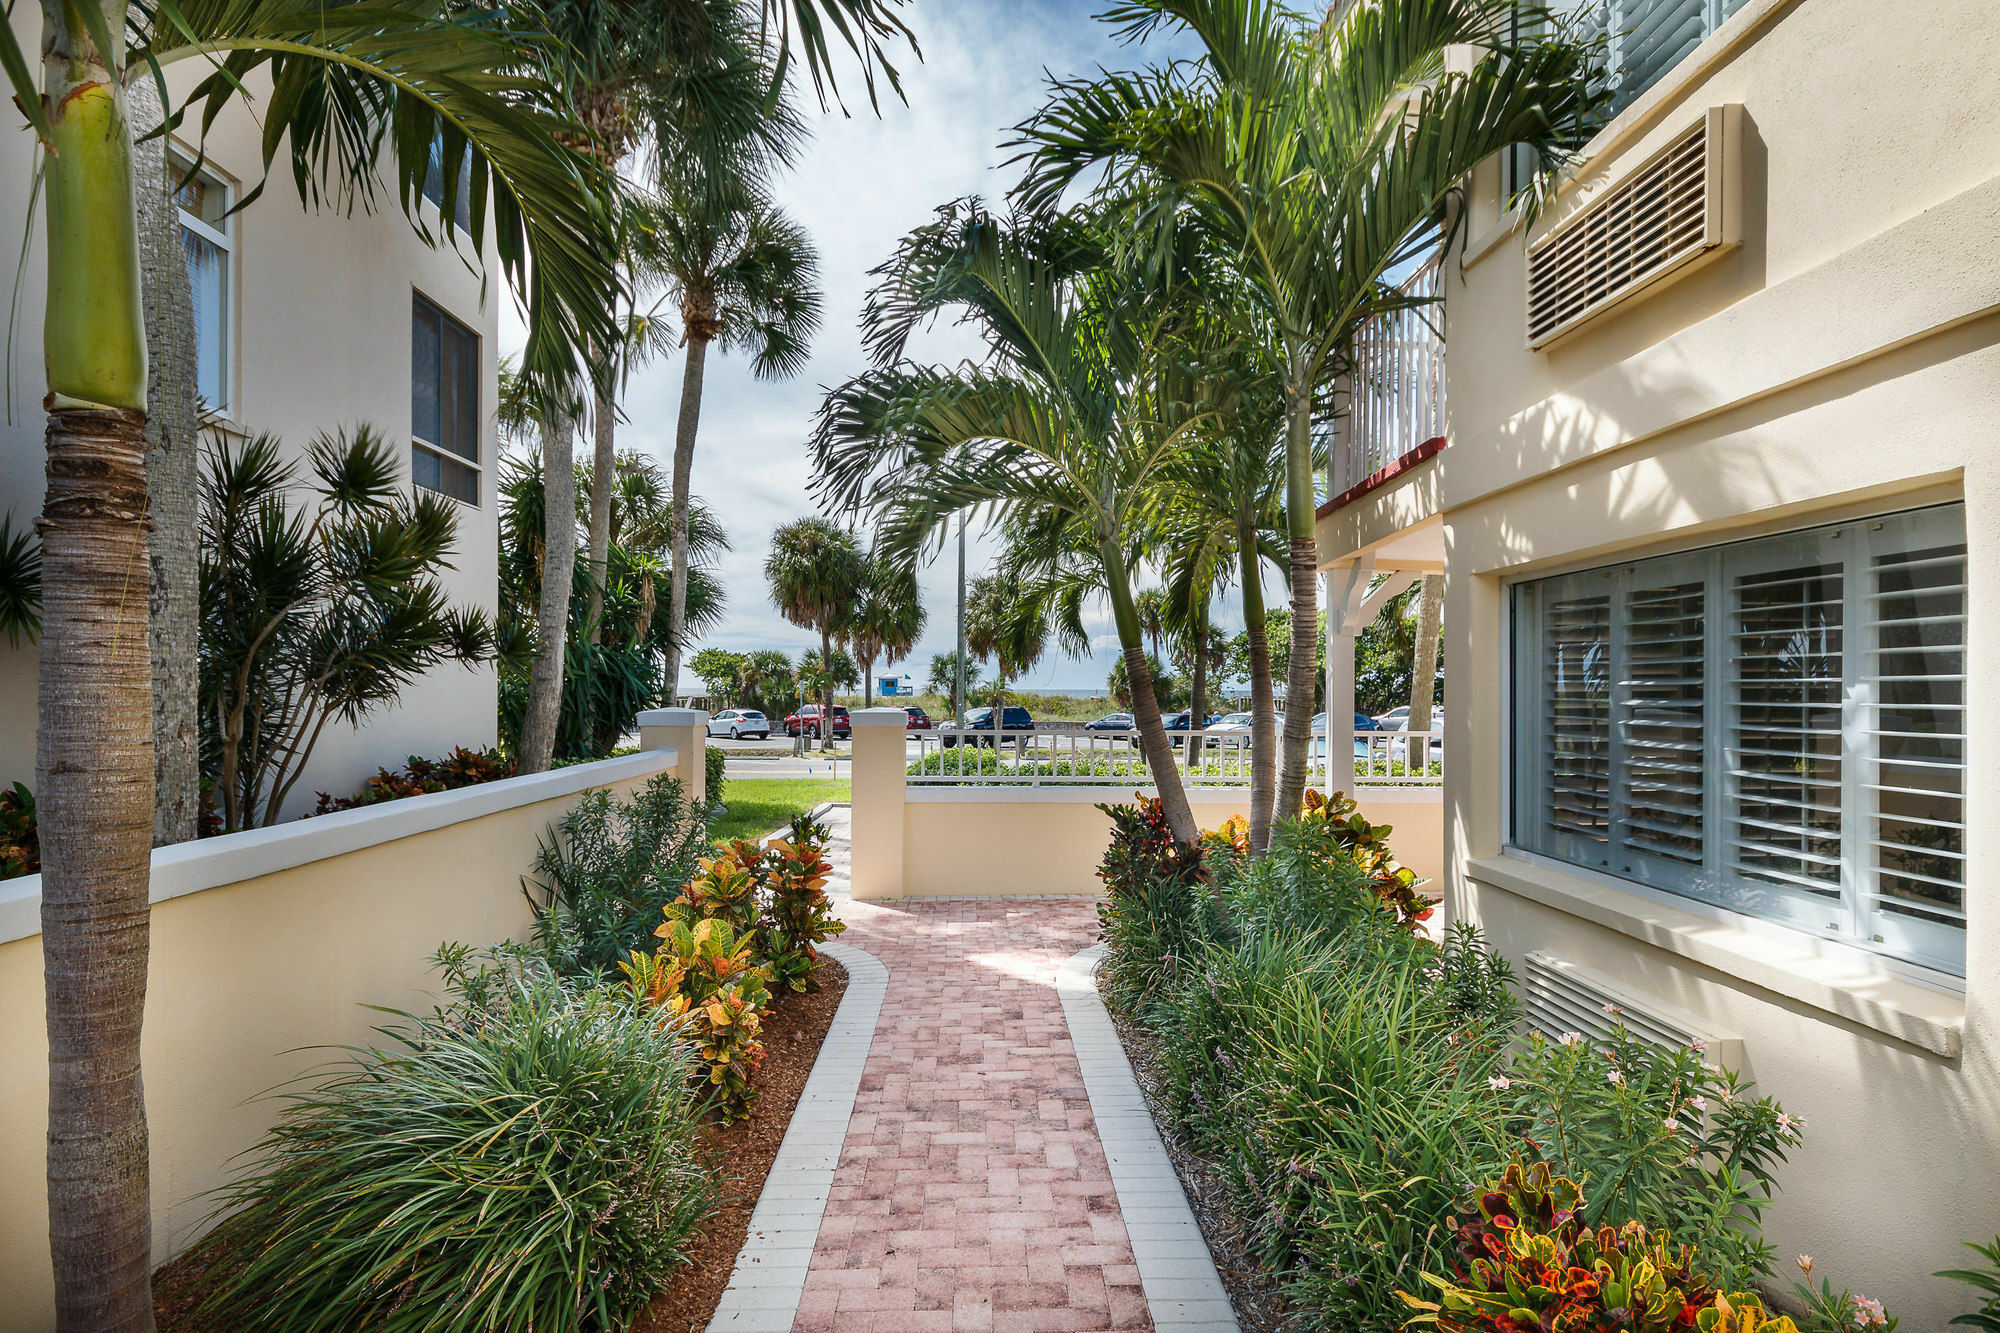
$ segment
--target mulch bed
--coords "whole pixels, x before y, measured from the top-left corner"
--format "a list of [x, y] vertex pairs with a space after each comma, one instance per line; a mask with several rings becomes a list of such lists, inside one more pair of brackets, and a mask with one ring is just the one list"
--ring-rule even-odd
[[1278, 1333], [1285, 1328], [1291, 1311], [1272, 1275], [1258, 1262], [1251, 1248], [1248, 1231], [1232, 1205], [1226, 1187], [1209, 1165], [1186, 1144], [1163, 1108], [1163, 1080], [1151, 1036], [1144, 1027], [1107, 1005], [1111, 1018], [1214, 1261], [1219, 1276], [1245, 1333]]
[[[849, 981], [843, 968], [829, 957], [819, 972], [820, 991], [784, 998], [764, 1018], [761, 1035], [767, 1054], [752, 1082], [759, 1092], [751, 1118], [729, 1128], [713, 1122], [704, 1130], [725, 1182], [723, 1199], [686, 1246], [687, 1265], [632, 1326], [635, 1333], [701, 1333], [714, 1313], [746, 1237], [749, 1220], [789, 1122]], [[155, 1324], [161, 1333], [221, 1333], [196, 1317], [193, 1310], [205, 1292], [204, 1276], [214, 1259], [213, 1247], [201, 1244], [154, 1272]]]
[[761, 1035], [767, 1054], [753, 1081], [759, 1092], [751, 1118], [732, 1127], [713, 1126], [707, 1131], [726, 1183], [723, 1199], [684, 1250], [689, 1264], [633, 1324], [633, 1333], [702, 1333], [717, 1307], [747, 1233], [750, 1217], [817, 1055], [849, 982], [839, 963], [828, 957], [818, 973], [821, 991], [785, 998], [764, 1020]]

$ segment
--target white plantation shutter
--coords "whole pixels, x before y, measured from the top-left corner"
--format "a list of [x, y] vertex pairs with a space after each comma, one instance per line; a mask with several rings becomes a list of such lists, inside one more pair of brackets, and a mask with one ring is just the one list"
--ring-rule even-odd
[[1744, 0], [1577, 0], [1569, 4], [1559, 3], [1553, 7], [1580, 20], [1586, 32], [1606, 39], [1605, 77], [1613, 93], [1612, 111], [1621, 110], [1662, 78], [1743, 6]]
[[1515, 588], [1514, 845], [1669, 891], [1826, 934], [1946, 972], [1963, 972], [1966, 882], [1964, 844], [1965, 543], [1963, 506], [1949, 505], [1524, 583]]
[[1706, 644], [1704, 624], [1706, 589], [1700, 581], [1634, 588], [1625, 599], [1626, 623], [1620, 660], [1616, 800], [1624, 845], [1632, 852], [1699, 866], [1704, 858], [1704, 763]]

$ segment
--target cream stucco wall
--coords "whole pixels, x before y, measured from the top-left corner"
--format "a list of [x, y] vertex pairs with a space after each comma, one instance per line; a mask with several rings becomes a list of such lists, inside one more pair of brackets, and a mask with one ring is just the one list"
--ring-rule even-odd
[[[480, 336], [483, 486], [479, 507], [460, 506], [460, 537], [445, 587], [454, 601], [493, 612], [497, 597], [497, 519], [491, 493], [497, 442], [493, 421], [501, 277], [480, 272], [480, 255], [425, 247], [397, 206], [393, 181], [378, 193], [377, 210], [303, 207], [282, 154], [262, 197], [236, 217], [232, 304], [234, 425], [249, 432], [275, 432], [298, 457], [316, 433], [366, 423], [379, 427], [408, 475], [411, 419], [411, 300], [418, 289]], [[495, 741], [496, 678], [492, 669], [448, 666], [429, 675], [358, 732], [336, 725], [325, 732], [287, 813], [311, 807], [315, 788], [349, 795], [378, 765]], [[24, 131], [0, 137], [0, 212], [13, 228], [31, 227], [3, 385], [7, 411], [0, 415], [0, 517], [11, 513], [17, 531], [38, 514], [43, 490], [41, 317], [45, 298], [41, 218], [28, 210], [32, 138]], [[36, 650], [0, 641], [0, 785], [34, 781]], [[238, 104], [219, 118], [206, 140], [207, 166], [241, 190], [254, 186], [263, 173], [254, 111]], [[0, 287], [15, 292], [18, 233], [9, 231], [0, 247]], [[39, 11], [22, 8], [15, 16], [16, 34], [30, 51], [39, 44]], [[200, 75], [176, 65], [169, 84], [183, 93]], [[193, 116], [178, 143], [199, 131]]]
[[[252, 1145], [273, 1118], [274, 1104], [258, 1096], [331, 1061], [334, 1053], [307, 1048], [369, 1043], [384, 1016], [365, 1004], [427, 1013], [439, 983], [426, 961], [442, 941], [482, 945], [524, 935], [532, 919], [520, 882], [549, 826], [588, 788], [630, 791], [661, 771], [700, 772], [700, 747], [660, 750], [156, 851], [151, 954], [143, 1051], [150, 1135], [156, 1257], [166, 1259], [198, 1236], [208, 1209], [200, 1194], [226, 1180], [231, 1156]], [[41, 1333], [53, 1326], [44, 1180], [47, 1068], [37, 876], [0, 887], [0, 1126], [0, 1332]]]
[[[1536, 235], [1714, 105], [1741, 105], [1743, 242], [1734, 252], [1611, 311], [1545, 354], [1525, 349], [1523, 234], [1497, 207], [1497, 167], [1474, 176], [1465, 247], [1452, 256], [1445, 286], [1451, 446], [1412, 477], [1320, 522], [1323, 561], [1380, 550], [1437, 521], [1447, 574], [1446, 659], [1452, 666], [1446, 823], [1451, 911], [1481, 922], [1506, 953], [1550, 949], [1743, 1036], [1746, 1072], [1808, 1121], [1807, 1145], [1788, 1163], [1766, 1230], [1782, 1256], [1811, 1252], [1834, 1281], [1886, 1299], [1908, 1329], [1938, 1329], [1969, 1305], [1961, 1290], [1927, 1275], [1960, 1260], [1959, 1242], [2000, 1233], [2000, 800], [1980, 761], [2000, 751], [2000, 688], [1981, 666], [2000, 654], [2000, 30], [1988, 0], [1939, 0], [1888, 9], [1870, 0], [1751, 0], [1734, 20], [1602, 133]], [[1507, 848], [1506, 603], [1518, 578], [1943, 500], [1965, 500], [1969, 551], [1968, 977], [1965, 985], [1899, 970], [1849, 948], [1543, 864]]]

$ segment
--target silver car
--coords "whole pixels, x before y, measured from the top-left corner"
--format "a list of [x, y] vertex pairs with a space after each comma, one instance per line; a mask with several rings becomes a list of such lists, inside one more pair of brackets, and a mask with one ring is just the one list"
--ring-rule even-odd
[[707, 723], [706, 734], [711, 737], [768, 739], [771, 731], [768, 719], [759, 711], [752, 709], [724, 709], [711, 717]]

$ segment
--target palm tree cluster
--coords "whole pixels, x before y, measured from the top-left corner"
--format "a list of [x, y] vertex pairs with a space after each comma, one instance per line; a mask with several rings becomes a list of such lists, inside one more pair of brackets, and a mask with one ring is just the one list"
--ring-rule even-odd
[[[864, 680], [871, 682], [865, 699], [872, 703], [872, 665], [881, 656], [891, 664], [910, 653], [926, 622], [913, 569], [907, 561], [865, 551], [851, 534], [823, 518], [802, 518], [780, 527], [774, 534], [765, 569], [773, 602], [785, 620], [820, 635], [821, 647], [801, 662], [798, 680], [803, 692], [817, 697], [824, 717], [829, 714], [835, 689]], [[833, 749], [832, 727], [822, 727], [822, 748]]]
[[[565, 421], [608, 383], [634, 289], [625, 255], [633, 190], [616, 168], [643, 143], [661, 177], [689, 169], [714, 144], [781, 135], [772, 107], [799, 55], [822, 96], [836, 96], [831, 55], [843, 45], [859, 63], [872, 104], [880, 80], [898, 88], [888, 53], [909, 37], [894, 0], [703, 0], [664, 6], [633, 0], [387, 0], [43, 0], [39, 60], [31, 59], [12, 25], [0, 25], [0, 64], [35, 143], [44, 232], [47, 465], [38, 572], [10, 542], [10, 630], [41, 635], [37, 782], [46, 1017], [50, 1051], [49, 1216], [57, 1324], [66, 1328], [151, 1328], [149, 1176], [139, 1048], [147, 972], [150, 852], [158, 813], [164, 839], [191, 834], [198, 680], [187, 664], [197, 603], [193, 335], [185, 271], [161, 259], [176, 248], [163, 130], [198, 136], [233, 102], [253, 103], [268, 173], [283, 152], [302, 201], [314, 206], [374, 205], [386, 190], [427, 241], [490, 257], [528, 315], [523, 370], [541, 417]], [[564, 586], [538, 648], [560, 666], [569, 597]], [[167, 66], [191, 61], [199, 75], [185, 97], [167, 106]], [[465, 232], [425, 222], [426, 184], [442, 186], [441, 216], [467, 218]], [[544, 552], [551, 590], [570, 577], [566, 554]], [[566, 465], [549, 494], [572, 486]]]
[[[1307, 772], [1311, 708], [1290, 707], [1279, 739], [1262, 593], [1262, 566], [1278, 563], [1290, 587], [1286, 698], [1311, 700], [1317, 617], [1314, 470], [1352, 338], [1365, 321], [1422, 301], [1395, 281], [1452, 238], [1456, 187], [1481, 160], [1518, 145], [1552, 173], [1586, 137], [1601, 109], [1593, 46], [1552, 15], [1510, 0], [1354, 0], [1315, 22], [1271, 0], [1123, 0], [1104, 16], [1134, 43], [1169, 27], [1193, 36], [1199, 56], [1160, 67], [1054, 83], [1045, 106], [1017, 129], [1011, 144], [1026, 170], [1004, 214], [967, 200], [946, 205], [883, 265], [863, 322], [872, 368], [828, 393], [813, 441], [818, 496], [831, 509], [874, 524], [878, 551], [914, 559], [970, 509], [997, 520], [1006, 545], [1002, 620], [1048, 624], [1066, 647], [1081, 636], [1085, 603], [1106, 604], [1116, 630], [1140, 744], [1177, 837], [1197, 832], [1165, 732], [1149, 648], [1173, 630], [1198, 695], [1217, 659], [1209, 624], [1215, 591], [1234, 580], [1243, 600], [1253, 697], [1252, 848], [1264, 847], [1271, 820], [1298, 814]], [[910, 337], [946, 313], [977, 330], [988, 351], [976, 364], [933, 366], [908, 357]], [[1147, 567], [1165, 577], [1158, 612], [1149, 615], [1133, 585]]]

